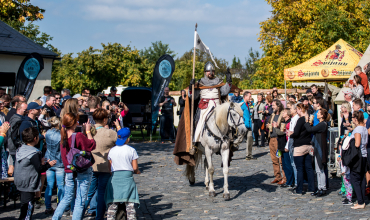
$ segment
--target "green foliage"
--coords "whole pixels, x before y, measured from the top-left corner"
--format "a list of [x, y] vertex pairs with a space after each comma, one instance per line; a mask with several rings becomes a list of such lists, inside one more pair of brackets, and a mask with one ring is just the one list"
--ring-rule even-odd
[[257, 64], [260, 58], [260, 53], [257, 51], [253, 51], [253, 49], [251, 47], [250, 50], [248, 52], [248, 56], [246, 59], [245, 69], [242, 73], [241, 78], [242, 81], [240, 82], [239, 86], [243, 89], [253, 88], [253, 77], [255, 77], [255, 74], [257, 70], [258, 66]]
[[1, 0], [0, 3], [0, 20], [5, 21], [3, 22], [12, 21], [19, 21], [23, 23], [27, 20], [28, 21], [33, 21], [40, 20], [44, 18], [43, 14], [45, 10], [31, 4], [29, 0]]
[[236, 58], [234, 54], [234, 59], [233, 57], [231, 68], [236, 69], [242, 69], [242, 65], [239, 58]]
[[282, 88], [284, 84], [283, 72], [285, 68], [293, 67], [320, 53], [325, 50], [341, 38], [352, 45], [360, 51], [365, 51], [370, 42], [370, 25], [369, 21], [370, 9], [370, 1], [366, 0], [351, 1], [345, 0], [314, 0], [310, 1], [304, 0], [266, 0], [272, 7], [272, 16], [268, 19], [260, 23], [261, 27], [260, 35], [258, 39], [262, 46], [264, 55], [258, 62], [258, 69], [253, 78], [253, 88], [271, 88], [275, 86]]
[[57, 90], [60, 90], [66, 88], [70, 89], [73, 94], [81, 92], [82, 88], [87, 87], [94, 93], [102, 90], [109, 86], [115, 85], [136, 86], [141, 86], [150, 87], [151, 85], [152, 73], [154, 68], [154, 64], [150, 64], [147, 60], [139, 55], [139, 51], [131, 48], [129, 45], [125, 47], [117, 43], [106, 45], [102, 44], [103, 49], [95, 49], [92, 47], [79, 53], [77, 57], [73, 58], [71, 53], [64, 55], [59, 65], [52, 71], [52, 87]]
[[140, 56], [145, 57], [150, 63], [154, 63], [155, 64], [159, 58], [163, 55], [167, 54], [175, 58], [176, 54], [169, 48], [169, 44], [164, 44], [160, 41], [155, 41], [157, 42], [152, 42], [152, 46], [151, 46], [148, 48], [144, 48], [144, 49], [140, 51]]
[[[183, 57], [176, 59], [176, 68], [173, 74], [172, 79], [170, 83], [170, 90], [177, 91], [181, 90], [189, 86], [190, 80], [192, 79], [193, 65], [193, 48], [181, 56]], [[204, 52], [197, 49], [196, 52], [195, 78], [197, 80], [204, 76], [204, 66], [206, 62], [211, 61], [210, 55]], [[215, 61], [220, 69], [216, 69], [216, 76], [221, 78], [225, 78], [225, 75], [228, 64], [226, 60], [214, 57]]]

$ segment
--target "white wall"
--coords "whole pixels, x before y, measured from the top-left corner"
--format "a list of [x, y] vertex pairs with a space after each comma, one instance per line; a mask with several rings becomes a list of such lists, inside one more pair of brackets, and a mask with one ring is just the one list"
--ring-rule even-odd
[[[39, 74], [35, 84], [32, 92], [30, 96], [29, 101], [31, 101], [43, 95], [43, 90], [44, 86], [50, 86], [51, 84], [51, 72], [53, 60], [51, 59], [45, 59], [44, 57], [44, 68]], [[3, 72], [13, 72], [17, 74], [19, 68], [21, 64], [25, 57], [26, 56], [20, 56], [10, 55], [0, 54], [0, 71]]]

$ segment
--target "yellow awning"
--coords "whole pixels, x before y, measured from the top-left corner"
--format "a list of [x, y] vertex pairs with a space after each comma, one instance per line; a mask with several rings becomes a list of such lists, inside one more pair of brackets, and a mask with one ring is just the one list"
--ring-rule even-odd
[[343, 40], [341, 39], [338, 41], [325, 51], [305, 62], [301, 64], [294, 67], [290, 68], [284, 70], [284, 76], [285, 80], [290, 81], [325, 81], [323, 80], [332, 81], [344, 81], [350, 77], [354, 69], [358, 64], [363, 54], [357, 50], [352, 46]]

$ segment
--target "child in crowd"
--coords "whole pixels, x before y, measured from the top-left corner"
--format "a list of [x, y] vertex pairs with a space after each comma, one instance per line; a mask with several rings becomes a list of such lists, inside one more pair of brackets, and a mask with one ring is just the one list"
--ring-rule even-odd
[[41, 185], [41, 173], [46, 172], [46, 170], [56, 164], [55, 160], [51, 161], [49, 160], [45, 164], [45, 159], [41, 157], [41, 152], [35, 147], [39, 141], [39, 133], [37, 129], [33, 127], [30, 127], [23, 130], [22, 135], [22, 139], [25, 144], [18, 149], [16, 153], [16, 157], [14, 177], [14, 182], [17, 188], [20, 192], [21, 198], [21, 210], [20, 214], [19, 219], [32, 219], [32, 215], [34, 210], [35, 192], [39, 192]]
[[138, 156], [136, 150], [127, 144], [130, 141], [131, 133], [129, 128], [121, 128], [117, 133], [118, 137], [116, 142], [116, 146], [110, 150], [108, 155], [108, 159], [111, 165], [111, 169], [112, 175], [108, 182], [106, 189], [105, 197], [105, 201], [108, 207], [107, 220], [111, 220], [115, 219], [119, 204], [124, 202], [126, 206], [127, 218], [128, 220], [132, 220], [136, 219], [136, 213], [134, 203], [139, 204], [139, 198], [137, 188], [133, 177], [133, 173], [137, 174], [141, 173], [138, 168], [138, 161], [137, 163]]

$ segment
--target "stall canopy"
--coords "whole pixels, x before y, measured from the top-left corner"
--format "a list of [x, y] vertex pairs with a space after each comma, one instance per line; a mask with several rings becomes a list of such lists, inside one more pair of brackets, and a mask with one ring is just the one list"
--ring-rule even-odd
[[344, 81], [348, 79], [359, 62], [363, 54], [357, 50], [352, 46], [348, 43], [341, 39], [338, 41], [325, 51], [303, 63], [294, 67], [290, 68], [284, 70], [284, 77], [286, 81]]

